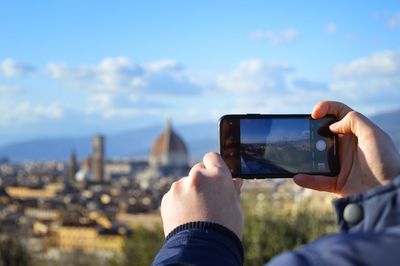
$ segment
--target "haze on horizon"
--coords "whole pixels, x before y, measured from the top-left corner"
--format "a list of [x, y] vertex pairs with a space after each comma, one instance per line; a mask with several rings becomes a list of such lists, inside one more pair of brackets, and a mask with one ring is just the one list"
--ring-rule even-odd
[[180, 1], [146, 2], [117, 1], [118, 3], [92, 1], [66, 1], [4, 2], [0, 11], [0, 146], [16, 141], [47, 137], [88, 135], [100, 132], [107, 134], [164, 123], [170, 117], [176, 125], [203, 122], [216, 122], [221, 115], [228, 113], [309, 113], [316, 102], [322, 99], [339, 100], [368, 115], [400, 109], [400, 5], [395, 1], [339, 1], [332, 3], [313, 1], [294, 2], [290, 1], [250, 1], [243, 3], [228, 1], [184, 2]]

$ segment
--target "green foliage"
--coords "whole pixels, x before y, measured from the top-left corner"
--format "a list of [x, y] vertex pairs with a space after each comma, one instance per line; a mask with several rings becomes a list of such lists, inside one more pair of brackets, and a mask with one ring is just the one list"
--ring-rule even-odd
[[[94, 254], [88, 254], [84, 252], [81, 250], [74, 250], [69, 253], [65, 254], [58, 259], [60, 260], [53, 262], [48, 262], [48, 266], [58, 265], [69, 266], [100, 266], [104, 265], [104, 262], [99, 257]], [[42, 264], [37, 264], [40, 265]]]
[[13, 238], [10, 236], [5, 238], [0, 241], [0, 266], [27, 266], [32, 265], [31, 261], [31, 257], [27, 249], [17, 238]]
[[243, 197], [243, 204], [245, 216], [245, 225], [242, 242], [244, 247], [245, 259], [245, 266], [262, 265], [278, 254], [285, 251], [291, 250], [310, 242], [322, 235], [333, 231], [335, 227], [333, 216], [331, 211], [326, 211], [316, 210], [309, 208], [309, 204], [305, 203], [299, 204], [290, 199], [282, 199], [278, 200], [270, 198], [265, 193], [256, 195], [257, 194], [247, 192]]
[[139, 228], [135, 229], [132, 235], [125, 243], [122, 259], [115, 260], [109, 264], [115, 266], [133, 266], [131, 265], [140, 266], [146, 266], [150, 265], [158, 251], [162, 245], [164, 240], [164, 236], [163, 231], [161, 227], [158, 227], [152, 230], [144, 228]]
[[[270, 191], [264, 192], [251, 191], [247, 191], [242, 194], [242, 201], [245, 217], [245, 225], [242, 242], [244, 247], [245, 261], [245, 266], [262, 265], [278, 254], [285, 251], [291, 250], [314, 240], [322, 235], [333, 232], [336, 228], [332, 209], [323, 207], [316, 209], [310, 205], [310, 202], [305, 201], [297, 202], [283, 193], [277, 192], [273, 193]], [[133, 235], [127, 241], [124, 250], [122, 258], [113, 260], [109, 265], [112, 266], [142, 266], [150, 264], [161, 246], [164, 240], [163, 232], [161, 228], [150, 230], [144, 228], [140, 228], [135, 230]], [[279, 195], [278, 199], [275, 195]]]

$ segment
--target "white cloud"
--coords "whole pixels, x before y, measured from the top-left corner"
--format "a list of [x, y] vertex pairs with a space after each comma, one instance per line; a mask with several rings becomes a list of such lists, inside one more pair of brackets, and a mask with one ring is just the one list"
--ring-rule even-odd
[[126, 57], [117, 57], [113, 58], [109, 57], [102, 59], [98, 65], [88, 66], [83, 65], [76, 68], [72, 68], [65, 63], [49, 63], [47, 67], [48, 72], [52, 78], [69, 82], [78, 83], [83, 87], [98, 91], [115, 91], [129, 87], [131, 80], [142, 73], [143, 71], [140, 66], [133, 63]]
[[87, 115], [100, 115], [104, 119], [110, 119], [114, 117], [131, 117], [137, 114], [138, 110], [133, 106], [129, 106], [119, 105], [115, 104], [115, 98], [112, 94], [102, 93], [96, 93], [98, 94], [93, 94], [89, 96], [89, 100], [88, 105], [85, 111]]
[[277, 66], [270, 65], [260, 60], [243, 61], [236, 68], [229, 72], [220, 74], [216, 78], [216, 84], [217, 90], [210, 92], [210, 98], [223, 99], [210, 108], [215, 116], [221, 115], [225, 113], [289, 113], [310, 112], [315, 103], [321, 100], [330, 99], [344, 102], [362, 112], [371, 113], [385, 109], [398, 108], [400, 97], [400, 57], [398, 51], [385, 51], [339, 65], [332, 69], [333, 80], [316, 80], [312, 78], [299, 76], [295, 69], [289, 66]]
[[337, 31], [337, 26], [336, 24], [331, 22], [331, 23], [326, 24], [325, 27], [325, 31], [329, 33], [336, 33]]
[[[64, 63], [48, 63], [47, 70], [52, 79], [58, 80], [75, 89], [74, 93], [81, 96], [80, 105], [67, 108], [59, 103], [39, 104], [27, 100], [19, 102], [8, 99], [0, 102], [0, 125], [29, 124], [35, 121], [53, 121], [63, 119], [69, 115], [66, 110], [72, 110], [87, 119], [111, 120], [122, 119], [152, 121], [161, 117], [179, 117], [180, 121], [208, 120], [211, 116], [215, 118], [225, 113], [309, 113], [316, 102], [323, 99], [331, 99], [345, 102], [361, 111], [371, 111], [375, 108], [397, 106], [400, 99], [400, 51], [384, 51], [335, 66], [332, 72], [332, 80], [317, 80], [312, 77], [301, 76], [292, 66], [280, 64], [273, 64], [257, 59], [243, 61], [229, 71], [217, 74], [209, 74], [206, 79], [202, 77], [193, 82], [193, 74], [188, 74], [187, 70], [175, 61], [170, 59], [144, 63], [135, 63], [125, 57], [105, 58], [97, 64], [72, 66]], [[23, 89], [13, 85], [0, 85], [0, 95], [15, 95]]]
[[152, 72], [173, 71], [179, 71], [183, 69], [184, 68], [175, 61], [176, 60], [169, 59], [165, 59], [163, 60], [155, 61], [148, 64], [147, 65], [147, 69]]
[[11, 78], [24, 76], [25, 75], [30, 72], [34, 70], [34, 68], [30, 65], [15, 61], [16, 60], [10, 59], [5, 59], [4, 61], [0, 62], [0, 72], [3, 76]]
[[72, 73], [67, 64], [63, 63], [49, 63], [47, 67], [47, 70], [50, 75], [53, 79], [68, 79], [73, 77]]
[[165, 115], [166, 110], [170, 107], [175, 107], [173, 103], [166, 104], [160, 101], [156, 98], [148, 97], [143, 97], [132, 94], [133, 95], [119, 95], [108, 93], [94, 93], [89, 96], [87, 105], [84, 110], [85, 114], [91, 117], [99, 117], [104, 120], [108, 120], [116, 118], [138, 118], [145, 117], [149, 115], [156, 115], [160, 116]]
[[287, 65], [274, 65], [266, 63], [258, 59], [239, 62], [238, 66], [230, 72], [221, 74], [216, 77], [216, 90], [210, 92], [209, 99], [216, 98], [215, 106], [211, 106], [213, 117], [217, 117], [227, 113], [308, 113], [316, 102], [329, 96], [330, 92], [327, 83], [298, 76], [294, 68]]
[[229, 73], [224, 73], [217, 76], [216, 81], [218, 87], [224, 90], [241, 94], [266, 92], [273, 90], [286, 88], [284, 79], [286, 74], [292, 70], [289, 67], [281, 65], [266, 65], [260, 60], [253, 60], [241, 61], [238, 67]]
[[384, 106], [387, 108], [393, 107], [397, 107], [400, 99], [400, 51], [382, 51], [366, 57], [356, 59], [350, 62], [336, 66], [334, 69], [334, 78], [330, 85], [331, 91], [347, 100], [362, 104], [366, 109], [377, 108]]
[[[99, 115], [106, 120], [115, 117], [132, 117], [141, 112], [151, 112], [164, 107], [163, 103], [170, 101], [169, 97], [191, 97], [194, 95], [198, 95], [202, 92], [202, 88], [195, 82], [191, 78], [185, 71], [182, 66], [172, 59], [167, 59], [140, 64], [134, 63], [127, 57], [110, 57], [102, 59], [98, 64], [86, 66], [71, 67], [64, 63], [49, 63], [47, 67], [48, 72], [52, 78], [66, 83], [68, 88], [69, 87], [88, 92], [87, 100], [87, 105], [85, 108], [85, 113], [91, 115]], [[156, 99], [153, 101], [145, 101], [147, 106], [140, 105], [138, 101], [133, 99], [143, 99], [149, 97]]]
[[59, 119], [63, 117], [64, 111], [62, 107], [59, 103], [52, 103], [48, 105], [39, 105], [31, 106], [31, 111], [34, 115], [46, 118], [53, 119]]
[[307, 91], [316, 91], [314, 90], [326, 91], [328, 90], [328, 86], [326, 82], [312, 80], [304, 78], [293, 78], [291, 84], [293, 89], [291, 90], [300, 89]]
[[282, 30], [278, 32], [266, 31], [257, 31], [249, 34], [248, 38], [252, 40], [265, 40], [270, 43], [274, 45], [280, 45], [292, 42], [299, 38], [299, 32], [294, 29], [288, 28]]
[[334, 73], [337, 78], [344, 79], [348, 78], [352, 79], [356, 78], [381, 77], [396, 77], [400, 76], [400, 51], [385, 51], [373, 54], [367, 57], [357, 59], [345, 64], [341, 64], [336, 66], [334, 70]]
[[148, 93], [167, 94], [185, 94], [198, 93], [200, 88], [197, 87], [184, 72], [182, 67], [173, 60], [163, 60], [147, 63], [149, 64], [134, 64], [129, 58], [123, 57], [117, 57], [113, 58], [109, 57], [102, 60], [99, 64], [90, 66], [81, 66], [73, 68], [64, 63], [49, 63], [47, 68], [48, 72], [52, 78], [67, 82], [77, 87], [82, 87], [89, 90], [99, 92], [128, 93], [135, 93], [144, 94]]
[[[180, 97], [187, 98], [191, 98], [195, 95], [199, 95], [202, 91], [201, 86], [194, 82], [184, 68], [173, 60], [169, 59], [140, 64], [134, 63], [127, 57], [109, 57], [102, 60], [96, 65], [72, 67], [64, 63], [49, 63], [47, 68], [48, 72], [52, 78], [63, 82], [68, 86], [89, 93], [85, 96], [87, 103], [84, 112], [89, 115], [101, 116], [104, 120], [116, 117], [132, 117], [142, 113], [151, 112], [162, 109], [172, 101]], [[150, 98], [153, 100], [144, 100]]]
[[118, 57], [116, 58], [106, 58], [101, 61], [99, 65], [88, 69], [89, 73], [94, 75], [94, 78], [98, 80], [100, 84], [102, 84], [107, 88], [111, 88], [117, 90], [124, 86], [128, 86], [132, 78], [142, 73], [143, 69], [139, 66], [131, 62], [128, 58], [124, 57]]
[[400, 25], [400, 12], [398, 12], [398, 13], [394, 15], [394, 16], [389, 19], [388, 23], [389, 27], [394, 28]]
[[0, 84], [0, 94], [2, 97], [7, 96], [11, 96], [21, 92], [22, 91], [23, 91], [22, 87], [17, 85], [8, 85]]
[[3, 102], [0, 106], [0, 125], [7, 125], [28, 124], [36, 122], [44, 119], [57, 120], [62, 118], [64, 114], [64, 110], [60, 104], [56, 102], [47, 105], [39, 104], [34, 104], [28, 101], [21, 102]]

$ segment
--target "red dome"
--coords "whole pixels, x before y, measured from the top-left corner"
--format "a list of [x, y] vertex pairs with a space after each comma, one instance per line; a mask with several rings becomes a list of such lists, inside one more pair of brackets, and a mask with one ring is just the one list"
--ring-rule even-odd
[[187, 160], [187, 156], [188, 152], [185, 144], [181, 137], [176, 133], [173, 130], [170, 122], [168, 122], [166, 127], [163, 133], [157, 138], [152, 147], [150, 156], [152, 161], [160, 162], [171, 163], [170, 159], [179, 157], [181, 158], [185, 157], [186, 164]]

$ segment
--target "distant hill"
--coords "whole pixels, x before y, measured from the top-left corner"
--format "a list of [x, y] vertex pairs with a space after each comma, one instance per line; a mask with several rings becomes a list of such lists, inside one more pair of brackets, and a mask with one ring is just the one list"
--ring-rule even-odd
[[[7, 157], [13, 161], [44, 160], [68, 160], [72, 150], [77, 151], [78, 159], [82, 159], [91, 154], [91, 136], [76, 137], [78, 138], [65, 137], [35, 140], [15, 143], [0, 147], [0, 158]], [[127, 131], [116, 134], [106, 135], [106, 158], [144, 157], [148, 156], [152, 144], [159, 134], [163, 131], [164, 125], [155, 125], [155, 126]], [[217, 123], [199, 123], [195, 124], [178, 125], [174, 126], [174, 130], [182, 137], [187, 144], [192, 160], [198, 161], [206, 151], [218, 151], [217, 142]], [[398, 149], [400, 149], [400, 110], [379, 114], [370, 118], [383, 129], [390, 134]]]
[[390, 135], [398, 149], [399, 151], [400, 149], [400, 109], [395, 111], [379, 114], [371, 117], [371, 120]]
[[[7, 157], [12, 161], [24, 161], [37, 160], [41, 161], [48, 160], [60, 160], [67, 161], [73, 149], [80, 160], [91, 154], [91, 136], [83, 136], [74, 138], [64, 137], [48, 139], [41, 139], [15, 143], [0, 147], [0, 157]], [[157, 125], [155, 126], [122, 132], [117, 134], [106, 135], [105, 140], [106, 158], [144, 157], [148, 156], [152, 145], [155, 140], [163, 131], [164, 125]], [[183, 138], [187, 144], [192, 160], [198, 160], [206, 152], [212, 150], [217, 151], [217, 124], [209, 123], [200, 123], [198, 124], [190, 124], [173, 126], [174, 130]]]

